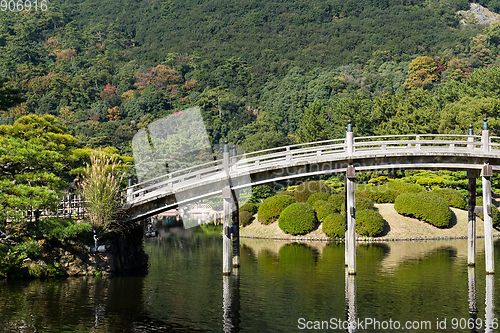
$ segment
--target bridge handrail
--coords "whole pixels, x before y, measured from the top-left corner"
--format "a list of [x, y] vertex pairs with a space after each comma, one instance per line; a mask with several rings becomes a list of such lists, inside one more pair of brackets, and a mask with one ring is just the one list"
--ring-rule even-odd
[[354, 144], [355, 147], [366, 146], [376, 146], [385, 144], [385, 145], [389, 144], [398, 145], [404, 145], [408, 148], [408, 144], [419, 144], [424, 145], [428, 144], [437, 145], [448, 145], [452, 144], [465, 145], [475, 144], [473, 145], [479, 146], [483, 144], [480, 142], [475, 142], [452, 140], [389, 140], [385, 141], [376, 141], [358, 142]]
[[[353, 137], [354, 141], [356, 141], [364, 139], [387, 138], [392, 137], [392, 138], [397, 137], [430, 137], [459, 137], [470, 138], [468, 137], [476, 138], [480, 138], [483, 136], [477, 135], [473, 135], [453, 134], [406, 134], [402, 135], [389, 135], [377, 136], [373, 136]], [[416, 141], [420, 141], [420, 139], [418, 140], [414, 140]], [[494, 137], [489, 137], [492, 138]]]
[[302, 143], [285, 146], [284, 146], [257, 151], [238, 155], [232, 156], [232, 158], [248, 158], [249, 155], [253, 155], [258, 154], [265, 152], [283, 149], [287, 150], [287, 148], [290, 149], [298, 147], [302, 147], [308, 145], [313, 145], [320, 146], [324, 143], [335, 142], [339, 142], [341, 141], [345, 143], [346, 138], [342, 138], [340, 139], [325, 140], [321, 141], [313, 142]]
[[[345, 148], [347, 146], [344, 144], [339, 144], [335, 144], [327, 145], [320, 146], [320, 149], [318, 150], [318, 147], [312, 147], [302, 148], [295, 150], [287, 150], [275, 153], [255, 156], [254, 157], [246, 158], [241, 159], [236, 162], [236, 165], [250, 164], [256, 161], [260, 161], [273, 159], [277, 157], [280, 158], [287, 155], [294, 156], [294, 155], [306, 153], [315, 151], [323, 151], [328, 149], [332, 149]], [[345, 149], [344, 149], [340, 152], [345, 152]], [[287, 146], [281, 148], [287, 148]], [[285, 153], [285, 155], [282, 154]], [[268, 162], [270, 161], [265, 161]]]
[[[164, 178], [167, 177], [169, 178], [160, 182], [156, 182], [152, 185], [146, 187], [142, 187], [138, 190], [132, 193], [136, 196], [141, 193], [148, 191], [154, 190], [170, 183], [172, 185], [180, 181], [184, 181], [188, 178], [192, 178], [200, 175], [200, 179], [203, 179], [202, 174], [212, 173], [210, 174], [218, 173], [224, 167], [220, 164], [208, 168], [200, 169], [202, 170], [197, 170], [191, 173], [180, 175], [176, 177], [169, 177], [171, 174], [164, 175]], [[137, 185], [143, 185], [147, 182], [144, 182]], [[161, 178], [160, 176], [156, 178]], [[131, 187], [127, 188], [130, 189]]]
[[[422, 150], [448, 146], [453, 147], [457, 146], [464, 146], [457, 149], [468, 148], [467, 145], [473, 145], [473, 150], [477, 147], [483, 147], [487, 144], [491, 147], [500, 147], [500, 143], [495, 143], [491, 140], [500, 140], [500, 137], [490, 136], [488, 142], [483, 142], [475, 139], [482, 139], [482, 135], [446, 134], [405, 134], [401, 135], [366, 136], [353, 138], [353, 153], [371, 150], [416, 149]], [[235, 169], [252, 167], [254, 165], [266, 164], [284, 160], [297, 160], [316, 155], [320, 157], [325, 150], [333, 150], [326, 154], [347, 154], [347, 138], [340, 139], [326, 140], [314, 142], [302, 143], [268, 149], [232, 156], [230, 166]], [[215, 160], [186, 168], [153, 178], [126, 188], [123, 192], [132, 189], [132, 195], [136, 196], [141, 193], [156, 189], [167, 184], [174, 184], [195, 177], [201, 180], [206, 173], [211, 175], [223, 171], [223, 160]], [[378, 149], [374, 146], [385, 146]], [[473, 141], [467, 141], [472, 137]], [[443, 140], [437, 138], [448, 138]]]
[[207, 165], [220, 163], [221, 164], [222, 164], [222, 160], [214, 160], [216, 161], [211, 161], [200, 164], [183, 169], [178, 170], [162, 175], [149, 179], [137, 184], [135, 184], [129, 187], [126, 187], [129, 189], [133, 188], [132, 189], [150, 182], [157, 181], [163, 178], [167, 177], [190, 170], [202, 167]]

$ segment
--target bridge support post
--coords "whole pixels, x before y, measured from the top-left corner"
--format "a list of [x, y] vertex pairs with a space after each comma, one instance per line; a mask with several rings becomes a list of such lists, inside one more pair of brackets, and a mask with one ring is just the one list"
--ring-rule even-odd
[[353, 166], [349, 165], [346, 171], [346, 192], [347, 200], [346, 211], [347, 221], [346, 240], [346, 244], [348, 256], [348, 274], [352, 275], [356, 274], [356, 245], [355, 222], [355, 170]]
[[493, 238], [492, 215], [492, 211], [491, 186], [492, 166], [486, 163], [483, 168], [482, 175], [483, 203], [484, 228], [485, 240], [485, 250], [486, 270], [486, 274], [494, 274], [494, 257]]
[[132, 175], [129, 175], [128, 179], [128, 183], [127, 196], [126, 198], [127, 202], [130, 201], [132, 201], [133, 197], [133, 188], [131, 188], [133, 185], [133, 179]]
[[230, 275], [231, 271], [231, 217], [231, 190], [229, 186], [225, 186], [222, 191], [223, 203], [223, 264], [223, 275]]
[[[239, 232], [239, 206], [238, 199], [234, 190], [232, 190], [233, 207], [232, 212], [232, 230], [233, 234], [232, 239], [233, 261], [233, 267], [237, 268], [240, 267], [240, 255]], [[235, 146], [232, 150], [232, 158], [231, 163], [232, 165], [236, 164], [237, 160], [237, 151]]]
[[483, 124], [482, 137], [481, 139], [483, 151], [486, 153], [490, 152], [489, 151], [489, 146], [490, 142], [489, 137], [489, 132], [488, 127], [487, 118], [484, 118]]
[[468, 266], [475, 266], [476, 241], [476, 217], [475, 213], [476, 199], [476, 180], [479, 175], [477, 170], [467, 170], [468, 182]]
[[[345, 267], [347, 268], [349, 264], [349, 259], [348, 261], [349, 255], [349, 250], [348, 252], [349, 244], [348, 224], [347, 222], [348, 216], [346, 212], [347, 212], [347, 206], [348, 208], [347, 199], [347, 178], [345, 174], [344, 177], [345, 194], [344, 199], [344, 206], [346, 210], [344, 217], [345, 229], [345, 238], [344, 236], [345, 243]], [[347, 270], [346, 269], [346, 272], [347, 274]]]
[[[239, 205], [236, 197], [233, 197], [232, 223], [232, 230], [233, 234], [232, 237], [232, 247], [233, 253], [232, 251], [233, 257], [232, 264], [234, 268], [240, 267], [240, 255], [239, 232]], [[234, 196], [234, 190], [233, 193]]]

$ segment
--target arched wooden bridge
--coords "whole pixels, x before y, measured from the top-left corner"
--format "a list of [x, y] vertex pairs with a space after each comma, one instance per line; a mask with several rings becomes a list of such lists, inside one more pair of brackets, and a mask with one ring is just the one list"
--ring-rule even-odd
[[[181, 205], [220, 194], [227, 185], [232, 190], [238, 190], [252, 186], [290, 179], [346, 172], [347, 178], [352, 180], [352, 199], [346, 207], [354, 207], [354, 171], [415, 169], [454, 170], [468, 170], [473, 181], [483, 169], [489, 172], [500, 172], [500, 137], [489, 136], [486, 119], [481, 135], [473, 135], [471, 128], [468, 135], [444, 134], [417, 134], [381, 136], [354, 137], [351, 124], [347, 127], [346, 138], [286, 146], [240, 155], [230, 156], [228, 149], [224, 154], [224, 159], [202, 164], [168, 174], [128, 187], [124, 195], [127, 199], [123, 207], [129, 212], [126, 221], [137, 221]], [[350, 191], [348, 181], [346, 187], [348, 195]], [[489, 205], [485, 197], [485, 206]], [[354, 220], [354, 210], [351, 214]]]

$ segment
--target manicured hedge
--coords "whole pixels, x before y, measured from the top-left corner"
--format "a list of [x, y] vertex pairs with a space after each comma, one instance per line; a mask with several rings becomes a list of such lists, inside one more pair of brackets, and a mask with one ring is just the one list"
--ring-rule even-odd
[[340, 214], [335, 213], [329, 215], [323, 220], [322, 225], [322, 230], [328, 237], [333, 238], [345, 238], [345, 217]]
[[356, 231], [359, 235], [369, 237], [374, 237], [378, 235], [384, 230], [385, 222], [381, 214], [377, 211], [368, 209], [369, 210], [364, 210], [356, 211], [355, 217], [356, 219]]
[[276, 195], [287, 195], [293, 197], [294, 197], [294, 192], [290, 191], [284, 191], [276, 193]]
[[293, 203], [285, 209], [281, 214], [279, 218], [278, 224], [281, 230], [288, 234], [295, 235], [302, 235], [308, 233], [314, 229], [317, 222], [316, 215], [312, 207], [306, 203]]
[[415, 193], [404, 193], [398, 196], [395, 202], [394, 207], [399, 214], [416, 218], [429, 223], [437, 227], [447, 227], [451, 219], [451, 211], [447, 202], [438, 194], [426, 191], [425, 192]]
[[361, 185], [357, 186], [356, 190], [356, 194], [360, 196], [364, 197], [377, 203], [394, 203], [396, 199], [400, 194], [405, 193], [417, 193], [425, 191], [424, 187], [414, 184], [397, 181], [390, 181], [385, 184], [376, 186]]
[[[494, 227], [496, 227], [500, 226], [500, 212], [497, 207], [496, 208], [493, 204], [492, 209], [492, 223]], [[476, 206], [483, 206], [483, 201], [482, 197], [480, 197], [476, 199]], [[484, 220], [484, 215], [482, 214], [477, 214], [477, 215], [480, 219]]]
[[278, 219], [282, 211], [290, 205], [294, 203], [295, 201], [293, 197], [286, 195], [275, 195], [275, 196], [265, 199], [258, 209], [258, 221], [263, 224], [269, 224], [273, 223], [277, 219]]
[[294, 194], [294, 195], [296, 202], [306, 202], [310, 196], [314, 193], [325, 192], [330, 194], [330, 190], [328, 186], [322, 182], [318, 181], [308, 181], [310, 182], [305, 182], [301, 184], [295, 189]]
[[256, 214], [258, 211], [258, 206], [255, 204], [250, 202], [246, 202], [243, 206], [240, 207], [240, 211], [246, 211], [250, 213], [252, 215]]
[[[372, 201], [363, 197], [356, 197], [355, 200], [355, 204], [356, 212], [363, 210], [372, 210], [374, 209], [374, 205]], [[345, 215], [345, 203], [342, 203], [340, 213], [344, 215]]]
[[323, 200], [319, 200], [314, 203], [313, 208], [316, 213], [317, 218], [319, 221], [323, 221], [327, 216], [332, 214], [335, 213], [335, 208], [333, 204], [333, 203]]
[[453, 207], [461, 209], [465, 209], [467, 208], [467, 204], [465, 196], [459, 191], [454, 189], [448, 188], [444, 188], [442, 189], [437, 189], [430, 192], [432, 192], [438, 194], [445, 199], [448, 203], [450, 207]]
[[315, 202], [319, 200], [327, 201], [328, 200], [330, 196], [329, 193], [325, 192], [317, 192], [319, 193], [314, 193], [311, 195], [309, 197], [307, 201], [308, 204], [313, 207]]
[[244, 227], [250, 224], [253, 220], [253, 214], [247, 211], [240, 211], [239, 214], [239, 225], [243, 227]]
[[334, 205], [335, 211], [339, 213], [341, 210], [341, 208], [345, 201], [345, 194], [344, 193], [340, 193], [340, 194], [332, 194], [328, 200], [330, 202]]

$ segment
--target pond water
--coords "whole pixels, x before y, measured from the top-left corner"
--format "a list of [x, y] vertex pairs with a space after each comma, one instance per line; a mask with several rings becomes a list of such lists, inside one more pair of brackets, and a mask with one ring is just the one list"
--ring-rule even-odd
[[[222, 238], [216, 234], [210, 235], [191, 229], [187, 231], [178, 230], [160, 238], [147, 240], [144, 247], [150, 258], [148, 275], [106, 278], [74, 278], [45, 281], [0, 281], [0, 332], [193, 332], [204, 331], [227, 332], [291, 332], [317, 328], [321, 331], [344, 332], [442, 332], [483, 332], [486, 318], [494, 327], [499, 316], [500, 292], [494, 293], [500, 274], [485, 276], [483, 242], [479, 239], [476, 269], [467, 269], [467, 241], [415, 242], [396, 242], [381, 244], [357, 244], [357, 276], [345, 277], [343, 244], [311, 242], [302, 244], [262, 240], [242, 239], [241, 267], [236, 274], [226, 278], [222, 276]], [[496, 269], [500, 272], [500, 243], [495, 241]], [[355, 329], [342, 323], [350, 317], [362, 324]], [[474, 322], [484, 326], [480, 329], [469, 329], [466, 325]]]

